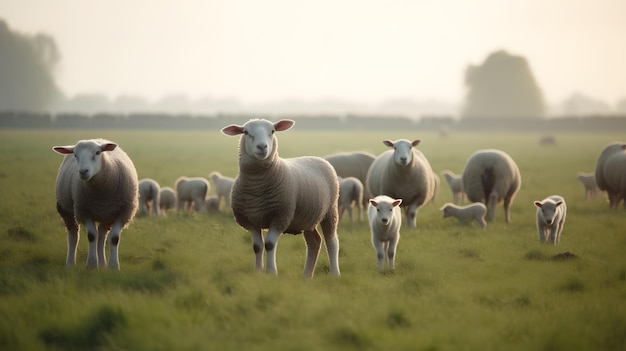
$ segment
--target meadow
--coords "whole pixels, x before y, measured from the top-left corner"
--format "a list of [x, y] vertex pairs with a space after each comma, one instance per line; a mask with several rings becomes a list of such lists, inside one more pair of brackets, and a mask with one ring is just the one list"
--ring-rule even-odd
[[[73, 144], [79, 139], [102, 137], [117, 141], [133, 159], [140, 178], [154, 178], [163, 186], [172, 186], [180, 175], [207, 177], [215, 169], [228, 176], [236, 176], [238, 138], [224, 136], [217, 130], [164, 132], [108, 130], [0, 130], [0, 350], [504, 350], [626, 350], [626, 210], [611, 211], [605, 198], [585, 200], [583, 187], [576, 177], [577, 171], [592, 171], [604, 145], [623, 138], [623, 133], [555, 133], [557, 145], [539, 146], [539, 133], [453, 133], [447, 138], [417, 130], [395, 131], [300, 131], [297, 122], [292, 130], [278, 134], [280, 156], [322, 155], [340, 151], [363, 150], [378, 154], [386, 149], [382, 139], [423, 139], [419, 146], [437, 173], [447, 168], [460, 174], [468, 157], [479, 148], [499, 148], [514, 157], [522, 173], [522, 187], [512, 205], [512, 223], [506, 225], [501, 205], [485, 230], [441, 217], [439, 207], [453, 198], [443, 178], [436, 201], [419, 210], [416, 230], [402, 226], [395, 271], [378, 272], [367, 221], [351, 223], [345, 214], [339, 226], [341, 278], [328, 274], [328, 261], [323, 247], [313, 280], [302, 280], [305, 250], [303, 237], [283, 234], [277, 247], [278, 276], [269, 276], [255, 271], [250, 235], [236, 224], [227, 210], [211, 214], [171, 213], [166, 217], [138, 217], [120, 236], [120, 272], [84, 269], [88, 241], [82, 229], [76, 268], [65, 268], [66, 234], [55, 208], [54, 182], [62, 157], [51, 150], [52, 146]], [[565, 197], [569, 210], [560, 245], [548, 245], [538, 242], [533, 201], [555, 193]]]

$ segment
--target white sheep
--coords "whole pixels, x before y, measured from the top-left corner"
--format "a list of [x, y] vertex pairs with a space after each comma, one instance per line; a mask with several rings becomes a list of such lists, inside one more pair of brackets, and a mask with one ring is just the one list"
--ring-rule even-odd
[[53, 147], [54, 151], [65, 156], [58, 171], [56, 182], [57, 211], [64, 221], [66, 227], [68, 247], [66, 262], [67, 266], [75, 266], [80, 224], [86, 228], [89, 243], [86, 265], [89, 269], [106, 266], [105, 243], [108, 235], [110, 254], [108, 268], [119, 270], [118, 248], [122, 230], [127, 227], [134, 217], [138, 207], [138, 179], [135, 167], [131, 159], [116, 143], [102, 139], [79, 140], [75, 145]]
[[349, 177], [343, 178], [339, 177], [339, 193], [338, 202], [339, 220], [341, 220], [343, 213], [347, 209], [350, 221], [353, 222], [353, 207], [356, 207], [358, 214], [358, 219], [359, 221], [363, 219], [362, 213], [363, 211], [363, 189], [364, 187], [361, 181], [355, 177]]
[[145, 178], [140, 180], [138, 184], [139, 198], [139, 214], [146, 215], [159, 215], [159, 206], [160, 186], [158, 182], [153, 179], [149, 178]]
[[402, 199], [394, 199], [385, 195], [380, 195], [372, 199], [369, 199], [368, 216], [371, 234], [371, 241], [377, 255], [378, 269], [383, 271], [386, 261], [390, 270], [395, 268], [396, 249], [400, 238], [400, 232], [402, 221], [402, 214], [399, 206], [402, 202]]
[[564, 198], [557, 195], [552, 195], [540, 201], [534, 201], [534, 205], [537, 207], [536, 222], [540, 242], [550, 242], [555, 245], [559, 242], [566, 218], [567, 208]]
[[510, 223], [510, 207], [514, 198], [521, 186], [521, 175], [518, 167], [512, 158], [506, 153], [500, 150], [492, 149], [486, 149], [477, 151], [469, 157], [462, 175], [463, 183], [463, 187], [469, 201], [474, 202], [483, 202], [487, 207], [487, 213], [486, 217], [487, 221], [492, 221], [495, 217], [495, 209], [497, 204], [503, 203], [504, 207], [506, 223]]
[[219, 210], [219, 198], [216, 196], [210, 196], [206, 198], [205, 203], [205, 210], [207, 213], [211, 213], [218, 212]]
[[487, 225], [485, 218], [487, 210], [486, 206], [480, 202], [477, 202], [463, 206], [452, 203], [445, 203], [440, 209], [442, 212], [443, 218], [453, 217], [457, 218], [460, 222], [465, 223], [471, 223], [471, 221], [476, 221], [481, 227], [481, 228], [485, 229]]
[[[330, 267], [330, 272], [335, 275], [340, 275], [338, 259], [339, 243], [337, 234], [339, 182], [335, 171], [330, 163], [322, 158], [312, 156], [292, 158], [281, 158], [278, 154], [278, 143], [275, 132], [285, 131], [291, 128], [295, 122], [287, 119], [273, 123], [264, 119], [251, 119], [242, 126], [230, 125], [221, 129], [224, 134], [232, 136], [241, 135], [239, 146], [239, 169], [231, 195], [231, 205], [236, 222], [251, 233], [256, 260], [255, 264], [257, 271], [263, 268], [262, 258], [264, 248], [267, 254], [266, 263], [266, 273], [277, 274], [276, 259], [276, 246], [281, 233], [298, 234], [303, 231], [307, 249], [303, 276], [312, 279], [319, 253], [321, 238], [317, 229], [318, 223], [323, 231]], [[264, 241], [263, 229], [269, 229]]]
[[452, 194], [452, 199], [455, 204], [459, 204], [463, 202], [464, 196], [463, 184], [462, 175], [458, 175], [453, 172], [449, 170], [445, 170], [441, 172], [448, 184]]
[[595, 173], [581, 172], [577, 172], [577, 178], [582, 184], [584, 188], [585, 192], [585, 199], [596, 198], [600, 197], [603, 192], [598, 187], [595, 177]]
[[234, 178], [223, 176], [219, 171], [214, 171], [209, 174], [209, 178], [212, 180], [217, 198], [218, 206], [218, 210], [223, 198], [226, 208], [230, 208], [230, 195], [234, 182]]
[[[365, 185], [368, 171], [376, 156], [368, 152], [362, 151], [354, 151], [350, 152], [340, 152], [325, 156], [323, 158], [330, 162], [339, 177], [345, 178], [350, 177], [355, 177], [360, 180], [363, 185]], [[365, 207], [368, 203], [368, 199], [372, 197], [366, 188], [364, 188], [363, 203]]]
[[177, 202], [177, 212], [184, 210], [193, 208], [198, 212], [206, 212], [205, 199], [210, 189], [210, 185], [208, 180], [202, 177], [188, 177], [182, 176], [177, 179], [175, 183]]
[[[605, 147], [599, 157], [596, 165], [595, 174], [596, 181], [599, 189], [606, 192], [608, 196], [611, 209], [617, 209], [620, 202], [626, 198], [626, 143], [620, 142], [615, 142]], [[624, 208], [626, 208], [626, 201], [624, 201]]]
[[159, 206], [160, 214], [165, 216], [168, 210], [173, 209], [177, 206], [177, 202], [176, 193], [173, 188], [165, 186], [160, 189], [159, 202]]
[[404, 139], [394, 141], [384, 140], [383, 144], [394, 149], [381, 153], [372, 164], [368, 172], [366, 187], [373, 196], [384, 195], [403, 200], [401, 205], [404, 209], [409, 228], [416, 228], [416, 212], [425, 204], [431, 201], [435, 194], [437, 184], [437, 180], [429, 162], [422, 152], [414, 148], [419, 144], [420, 140], [411, 141]]

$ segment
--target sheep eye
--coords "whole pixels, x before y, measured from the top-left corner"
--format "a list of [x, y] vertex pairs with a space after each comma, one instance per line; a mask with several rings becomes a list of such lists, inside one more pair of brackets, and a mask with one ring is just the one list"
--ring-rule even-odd
[[101, 152], [99, 149], [96, 153], [96, 155], [100, 155], [101, 153]]
[[249, 135], [249, 132], [247, 130], [244, 130], [244, 135], [247, 135], [245, 136]]

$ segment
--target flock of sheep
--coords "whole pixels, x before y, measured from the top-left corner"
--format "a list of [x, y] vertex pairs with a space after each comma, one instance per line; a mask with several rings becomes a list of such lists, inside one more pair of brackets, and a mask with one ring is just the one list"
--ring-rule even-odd
[[[439, 186], [439, 178], [423, 153], [416, 149], [421, 140], [383, 140], [390, 149], [377, 156], [363, 152], [341, 153], [321, 157], [311, 156], [283, 158], [278, 155], [278, 140], [275, 133], [289, 130], [296, 122], [285, 119], [274, 123], [264, 119], [252, 119], [242, 125], [230, 125], [222, 129], [222, 134], [240, 137], [238, 152], [238, 174], [236, 178], [223, 177], [218, 171], [210, 174], [216, 195], [207, 197], [210, 187], [209, 181], [203, 177], [177, 179], [174, 188], [161, 186], [151, 178], [139, 180], [133, 162], [116, 143], [101, 139], [82, 140], [74, 145], [53, 147], [54, 151], [65, 156], [59, 169], [56, 183], [57, 211], [65, 223], [68, 246], [66, 265], [75, 266], [80, 224], [86, 228], [89, 247], [86, 267], [91, 268], [104, 267], [107, 263], [104, 247], [107, 239], [110, 251], [108, 267], [119, 270], [118, 248], [121, 232], [132, 220], [137, 211], [146, 214], [164, 214], [170, 209], [206, 212], [219, 210], [222, 199], [232, 211], [235, 221], [251, 234], [256, 268], [276, 275], [276, 248], [281, 234], [303, 234], [306, 244], [305, 278], [313, 278], [323, 236], [332, 274], [340, 276], [339, 259], [338, 222], [345, 209], [353, 222], [352, 208], [358, 208], [358, 220], [362, 219], [365, 205], [379, 269], [393, 269], [402, 221], [414, 229], [419, 209], [433, 200]], [[441, 206], [443, 217], [454, 217], [463, 222], [476, 221], [483, 229], [494, 219], [496, 206], [503, 203], [506, 223], [510, 222], [510, 207], [521, 185], [521, 174], [514, 160], [500, 149], [477, 150], [468, 160], [461, 175], [446, 171], [442, 172], [452, 192], [453, 201]], [[613, 143], [604, 149], [597, 162], [595, 173], [578, 175], [586, 190], [586, 198], [606, 191], [611, 208], [616, 208], [626, 196], [626, 143]], [[557, 244], [564, 226], [567, 210], [565, 199], [557, 194], [533, 203], [537, 208], [536, 222], [539, 241]], [[461, 205], [465, 197], [470, 204]]]

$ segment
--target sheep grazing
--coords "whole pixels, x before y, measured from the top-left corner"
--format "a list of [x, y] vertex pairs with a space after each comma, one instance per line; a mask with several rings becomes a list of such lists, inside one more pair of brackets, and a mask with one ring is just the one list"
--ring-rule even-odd
[[453, 172], [449, 170], [443, 170], [442, 174], [446, 180], [452, 193], [452, 197], [454, 204], [459, 204], [463, 202], [464, 196], [463, 184], [462, 175], [458, 175]]
[[140, 180], [138, 184], [139, 198], [139, 214], [144, 215], [159, 215], [159, 207], [160, 185], [154, 180], [149, 178], [145, 178]]
[[429, 162], [421, 152], [413, 147], [419, 144], [420, 140], [411, 141], [404, 139], [394, 141], [384, 140], [383, 144], [394, 149], [381, 153], [372, 164], [368, 172], [366, 187], [373, 196], [384, 195], [403, 200], [401, 205], [404, 209], [409, 228], [416, 228], [416, 212], [434, 197], [437, 184], [437, 180]]
[[232, 187], [234, 183], [234, 178], [226, 177], [217, 171], [212, 171], [209, 176], [213, 183], [217, 198], [218, 210], [223, 198], [226, 208], [230, 208], [230, 195]]
[[175, 183], [177, 202], [177, 212], [193, 208], [198, 212], [206, 212], [205, 199], [210, 189], [210, 185], [207, 179], [200, 177], [189, 178], [184, 176], [177, 179]]
[[489, 149], [480, 150], [471, 155], [466, 164], [462, 175], [463, 183], [463, 187], [469, 201], [474, 202], [483, 202], [487, 207], [487, 213], [486, 217], [487, 221], [492, 221], [495, 217], [495, 208], [497, 204], [503, 203], [504, 207], [506, 222], [510, 224], [510, 207], [514, 198], [521, 186], [521, 175], [518, 167], [512, 158], [507, 154], [501, 150]]
[[218, 212], [219, 210], [219, 198], [216, 196], [210, 196], [206, 198], [204, 206], [205, 206], [205, 210], [207, 213], [211, 213]]
[[362, 213], [363, 207], [362, 203], [363, 201], [363, 189], [364, 187], [361, 181], [355, 177], [349, 177], [343, 178], [339, 177], [339, 193], [338, 202], [339, 220], [341, 220], [343, 213], [347, 209], [350, 221], [353, 222], [353, 207], [356, 207], [358, 214], [358, 219], [359, 221], [363, 219]]
[[91, 268], [103, 267], [106, 265], [105, 242], [108, 238], [110, 253], [108, 268], [119, 270], [118, 248], [122, 230], [127, 227], [134, 217], [138, 207], [138, 178], [134, 164], [125, 152], [114, 142], [102, 139], [79, 140], [75, 145], [53, 147], [54, 151], [65, 156], [60, 166], [56, 180], [56, 188], [57, 210], [66, 225], [68, 248], [66, 262], [67, 266], [75, 266], [80, 224], [86, 228], [89, 243], [86, 267]]
[[[370, 153], [362, 151], [356, 151], [352, 152], [341, 152], [325, 156], [324, 159], [331, 163], [338, 176], [343, 178], [354, 177], [358, 179], [362, 184], [366, 184], [367, 175], [368, 171], [376, 156]], [[368, 203], [368, 199], [372, 197], [364, 187], [363, 204], [365, 207]]]
[[598, 187], [595, 177], [595, 173], [579, 172], [577, 174], [577, 178], [582, 184], [584, 188], [585, 192], [585, 199], [597, 198], [602, 195], [602, 191]]
[[176, 193], [171, 187], [162, 187], [160, 191], [159, 200], [159, 206], [160, 214], [165, 216], [168, 210], [175, 208], [177, 204], [177, 200]]
[[[256, 262], [256, 270], [262, 270], [263, 247], [266, 252], [266, 273], [277, 274], [276, 259], [276, 246], [281, 233], [298, 234], [303, 231], [307, 249], [303, 276], [312, 279], [319, 254], [321, 238], [316, 226], [321, 225], [325, 241], [330, 267], [330, 272], [335, 275], [340, 275], [338, 259], [339, 243], [337, 234], [339, 182], [335, 171], [330, 163], [322, 158], [312, 156], [292, 158], [281, 158], [278, 154], [278, 143], [275, 132], [285, 131], [291, 128], [295, 122], [287, 119], [273, 123], [264, 119], [251, 119], [242, 126], [230, 125], [221, 129], [224, 134], [232, 136], [241, 135], [239, 147], [239, 171], [232, 189], [231, 198], [231, 205], [236, 222], [251, 233]], [[269, 229], [264, 241], [263, 229]]]
[[[599, 189], [607, 192], [611, 209], [617, 209], [620, 202], [626, 198], [626, 143], [616, 142], [605, 147], [599, 157], [596, 165], [595, 174], [596, 181]], [[623, 207], [626, 208], [626, 200]]]
[[562, 196], [552, 195], [540, 201], [534, 201], [534, 204], [537, 208], [536, 221], [539, 239], [542, 242], [550, 242], [555, 245], [559, 242], [566, 218], [567, 208], [565, 201]]
[[402, 214], [399, 206], [402, 202], [402, 199], [394, 199], [385, 195], [380, 195], [372, 199], [369, 199], [368, 216], [371, 233], [371, 238], [372, 244], [376, 252], [379, 270], [384, 270], [386, 260], [389, 269], [393, 270], [395, 266], [396, 249], [400, 238], [400, 232], [402, 221]]
[[442, 212], [443, 218], [453, 217], [457, 218], [460, 222], [465, 223], [471, 223], [471, 221], [476, 221], [481, 227], [481, 228], [485, 229], [487, 225], [485, 218], [487, 210], [486, 206], [480, 202], [476, 202], [471, 204], [463, 206], [451, 203], [447, 203], [443, 205], [440, 209]]

